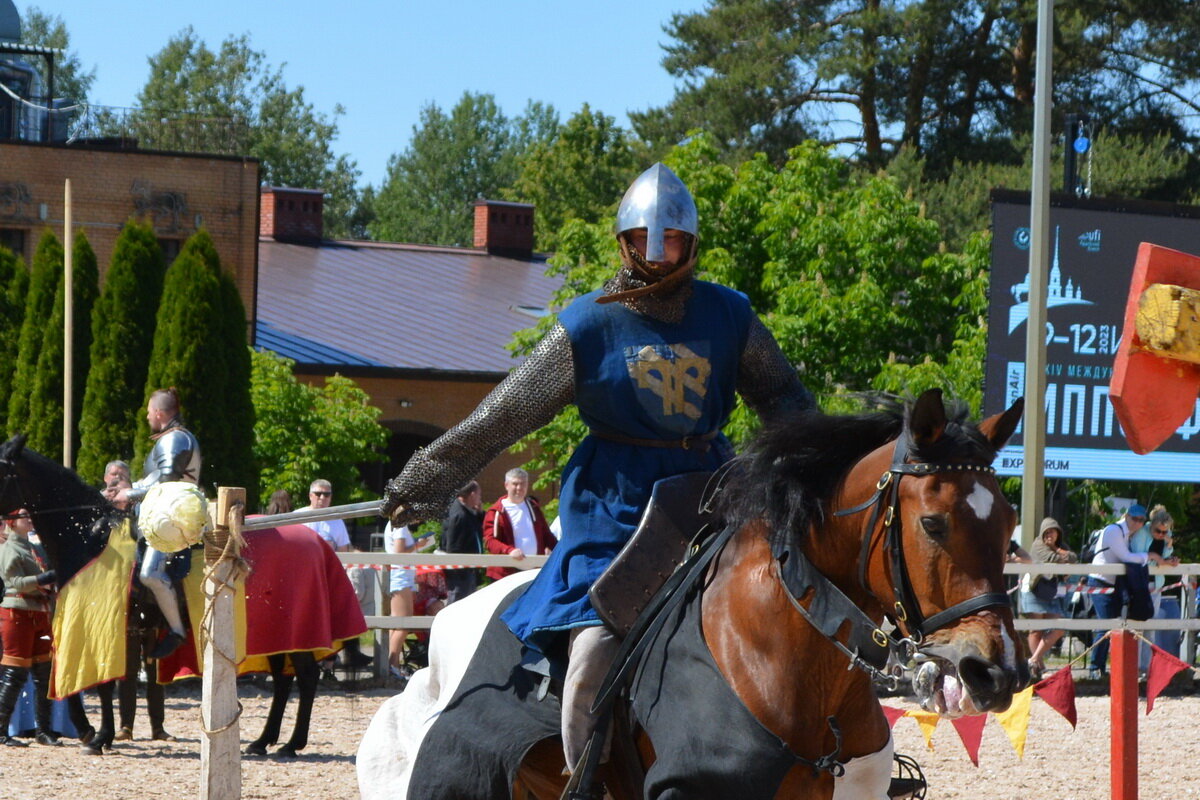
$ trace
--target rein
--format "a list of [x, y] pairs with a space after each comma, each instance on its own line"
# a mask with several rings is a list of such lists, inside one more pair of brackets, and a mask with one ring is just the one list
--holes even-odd
[[955, 463], [947, 464], [907, 462], [908, 448], [903, 436], [897, 440], [892, 464], [879, 480], [874, 494], [861, 504], [834, 513], [836, 517], [847, 516], [872, 508], [872, 516], [866, 529], [859, 561], [859, 584], [870, 595], [866, 580], [869, 555], [876, 540], [875, 529], [881, 515], [883, 520], [883, 544], [890, 556], [894, 602], [893, 611], [888, 613], [907, 634], [913, 645], [919, 645], [927, 635], [986, 608], [1008, 606], [1009, 600], [1005, 592], [987, 592], [956, 604], [926, 618], [921, 612], [919, 601], [913, 589], [903, 550], [903, 530], [899, 512], [899, 485], [901, 477], [908, 475], [926, 476], [940, 473], [967, 472], [994, 475], [996, 470], [989, 465]]

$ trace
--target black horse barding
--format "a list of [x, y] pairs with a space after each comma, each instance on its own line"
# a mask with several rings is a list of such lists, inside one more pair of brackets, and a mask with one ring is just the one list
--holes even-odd
[[[294, 677], [287, 670], [289, 662], [298, 685], [300, 704], [292, 737], [276, 753], [292, 757], [307, 744], [308, 729], [319, 677], [318, 659], [336, 651], [342, 641], [367, 630], [353, 589], [334, 553], [307, 526], [295, 525], [245, 533], [246, 546], [242, 554], [252, 569], [246, 581], [246, 656], [242, 670], [265, 659], [273, 678], [273, 700], [262, 734], [246, 748], [248, 754], [261, 755], [279, 739], [283, 715]], [[114, 552], [109, 535], [121, 518], [102, 495], [71, 471], [24, 447], [25, 437], [19, 434], [0, 446], [0, 513], [27, 508], [65, 595], [71, 585], [99, 567], [114, 567], [124, 577], [111, 591], [120, 592], [121, 609], [132, 578], [132, 560], [122, 561]], [[102, 724], [88, 745], [94, 753], [111, 746], [115, 732], [110, 680], [124, 675], [124, 665], [110, 664], [98, 688], [102, 706]], [[86, 719], [75, 723], [86, 731]], [[124, 653], [124, 629], [119, 648]]]

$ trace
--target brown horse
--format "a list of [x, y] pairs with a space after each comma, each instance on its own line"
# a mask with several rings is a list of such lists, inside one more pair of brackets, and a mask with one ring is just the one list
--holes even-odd
[[[896, 680], [884, 667], [890, 653], [907, 669], [920, 704], [947, 717], [1003, 710], [1029, 679], [1001, 575], [1015, 516], [989, 466], [1020, 420], [1021, 402], [975, 427], [960, 412], [948, 416], [939, 391], [930, 391], [906, 409], [854, 417], [809, 413], [766, 431], [730, 471], [717, 497], [724, 531], [696, 550], [676, 573], [675, 600], [660, 604], [658, 620], [624, 645], [636, 658], [617, 709], [610, 759], [597, 772], [612, 798], [832, 797], [888, 798], [892, 765], [890, 729], [872, 684]], [[409, 781], [424, 735], [403, 721], [403, 702], [420, 703], [421, 681], [416, 695], [381, 710], [360, 747], [359, 774], [364, 797], [417, 796]], [[518, 769], [508, 773], [523, 791], [543, 800], [559, 797], [565, 785], [559, 742], [548, 738], [527, 749]], [[367, 792], [383, 778], [369, 754], [378, 746], [410, 773], [391, 776], [396, 792]], [[447, 714], [482, 687], [462, 685], [424, 721]], [[435, 672], [427, 699], [443, 689]], [[435, 625], [431, 666], [436, 658], [439, 628]], [[408, 733], [382, 742], [388, 731]]]

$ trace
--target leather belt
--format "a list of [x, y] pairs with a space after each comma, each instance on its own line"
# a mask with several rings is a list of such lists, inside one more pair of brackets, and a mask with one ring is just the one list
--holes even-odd
[[714, 430], [707, 433], [683, 437], [679, 439], [646, 439], [626, 436], [591, 430], [590, 435], [600, 439], [636, 446], [647, 447], [691, 450], [695, 449], [704, 452], [708, 450], [710, 442], [719, 434], [719, 430]]

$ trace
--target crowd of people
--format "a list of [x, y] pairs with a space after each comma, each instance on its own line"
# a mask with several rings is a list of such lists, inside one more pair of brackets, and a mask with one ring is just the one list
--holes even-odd
[[[1041, 564], [1065, 564], [1124, 565], [1125, 574], [1090, 573], [1081, 581], [1070, 581], [1066, 575], [1047, 573], [1025, 574], [1020, 581], [1018, 609], [1026, 618], [1051, 621], [1068, 614], [1067, 600], [1073, 595], [1074, 615], [1087, 616], [1090, 607], [1097, 619], [1181, 619], [1181, 585], [1167, 584], [1165, 575], [1149, 575], [1148, 566], [1174, 566], [1180, 563], [1174, 553], [1173, 518], [1164, 506], [1157, 505], [1149, 511], [1139, 503], [1132, 503], [1115, 521], [1085, 537], [1085, 547], [1078, 553], [1069, 549], [1065, 530], [1055, 518], [1045, 517], [1028, 553], [1010, 551], [1010, 559]], [[1065, 637], [1063, 629], [1031, 630], [1028, 638], [1029, 668], [1036, 679], [1046, 670], [1046, 655]], [[1109, 645], [1105, 630], [1093, 631], [1087, 665], [1089, 677], [1097, 679], [1106, 675]], [[1149, 638], [1159, 648], [1174, 655], [1179, 653], [1182, 633], [1178, 630], [1151, 631]], [[1143, 643], [1138, 663], [1143, 673], [1148, 667], [1150, 648]]]

